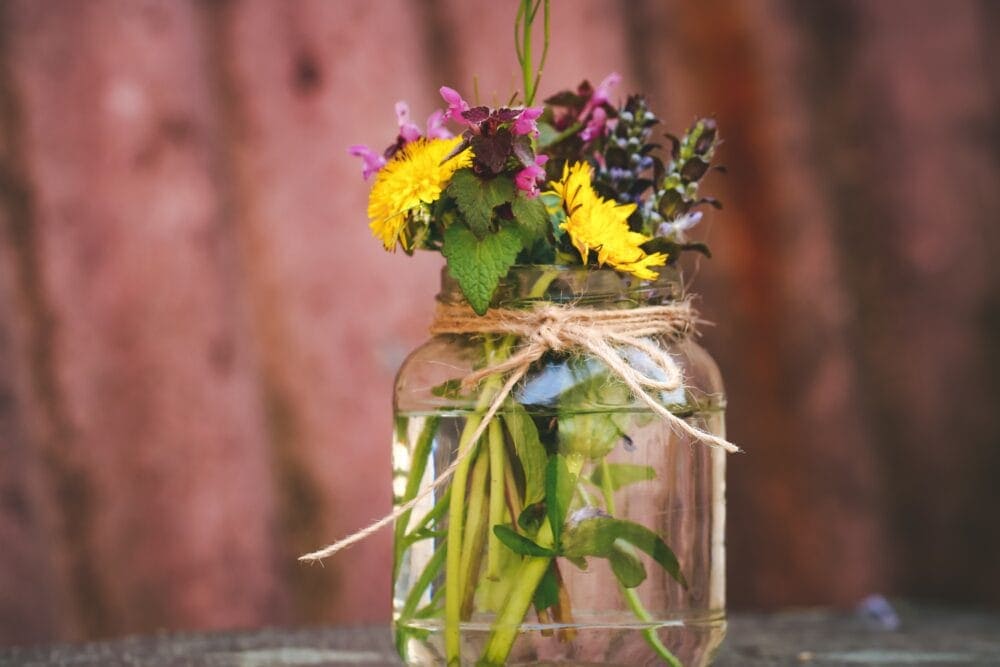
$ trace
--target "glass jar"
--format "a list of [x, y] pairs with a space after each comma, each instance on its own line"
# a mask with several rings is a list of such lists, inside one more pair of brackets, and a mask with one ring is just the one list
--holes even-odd
[[[518, 341], [500, 334], [437, 335], [409, 356], [396, 377], [393, 481], [396, 506], [414, 498], [454, 461], [457, 451], [469, 451], [452, 478], [422, 500], [395, 524], [394, 627], [397, 648], [406, 664], [667, 664], [691, 667], [708, 664], [725, 634], [724, 585], [725, 453], [675, 431], [626, 389], [601, 360], [580, 353], [546, 352], [514, 388], [477, 443], [468, 442], [504, 378], [491, 375], [471, 389], [463, 389], [460, 380], [476, 370], [498, 363], [517, 349]], [[578, 267], [530, 266], [513, 268], [496, 293], [495, 308], [527, 308], [540, 301], [603, 310], [668, 304], [684, 297], [680, 274], [667, 268], [656, 282], [646, 282], [611, 271]], [[707, 432], [724, 437], [724, 393], [716, 363], [691, 337], [652, 337], [683, 371], [684, 387], [657, 396], [672, 412]], [[465, 303], [460, 290], [445, 269], [438, 301], [451, 305]], [[642, 351], [635, 349], [628, 358], [641, 365]]]

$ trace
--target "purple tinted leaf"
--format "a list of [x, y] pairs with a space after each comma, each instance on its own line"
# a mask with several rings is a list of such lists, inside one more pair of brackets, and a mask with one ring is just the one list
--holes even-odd
[[549, 106], [555, 106], [577, 108], [582, 108], [586, 101], [586, 99], [570, 91], [562, 91], [545, 99], [544, 103]]
[[461, 114], [464, 119], [469, 122], [478, 124], [488, 119], [490, 115], [489, 107], [483, 106], [477, 106], [462, 112]]
[[504, 107], [496, 110], [493, 115], [500, 123], [509, 122], [515, 120], [523, 113], [523, 109], [513, 109]]
[[479, 173], [490, 175], [497, 175], [503, 170], [513, 150], [513, 137], [508, 130], [502, 128], [492, 135], [480, 135], [473, 138], [472, 146], [475, 157], [473, 162]]

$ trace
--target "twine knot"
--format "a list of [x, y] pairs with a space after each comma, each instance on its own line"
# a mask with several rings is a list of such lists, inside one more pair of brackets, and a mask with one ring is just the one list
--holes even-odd
[[567, 347], [563, 337], [563, 321], [550, 309], [539, 311], [538, 328], [530, 334], [530, 342], [541, 345], [552, 351], [558, 352], [562, 351]]
[[[546, 304], [532, 309], [492, 309], [479, 317], [467, 306], [439, 304], [431, 334], [505, 334], [517, 336], [523, 343], [510, 356], [469, 374], [462, 381], [463, 388], [474, 386], [487, 376], [507, 376], [503, 386], [491, 397], [489, 406], [469, 440], [474, 443], [480, 438], [517, 383], [546, 352], [576, 350], [600, 360], [629, 388], [633, 395], [666, 421], [674, 431], [686, 434], [703, 444], [736, 453], [740, 449], [728, 441], [691, 424], [671, 412], [658, 400], [657, 393], [674, 391], [684, 386], [682, 369], [652, 336], [683, 338], [693, 331], [698, 317], [687, 301], [665, 305], [613, 310], [598, 310]], [[368, 536], [402, 516], [449, 479], [470, 451], [471, 447], [457, 455], [450, 465], [416, 496], [373, 524], [320, 550], [301, 556], [300, 560], [313, 561], [320, 560]]]

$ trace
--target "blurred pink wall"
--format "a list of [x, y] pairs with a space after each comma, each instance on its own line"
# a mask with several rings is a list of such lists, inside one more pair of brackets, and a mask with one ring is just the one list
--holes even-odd
[[[419, 121], [440, 104], [436, 89], [447, 84], [471, 96], [474, 75], [483, 101], [505, 101], [520, 84], [511, 40], [515, 3], [123, 0], [4, 2], [0, 35], [3, 206], [0, 231], [0, 643], [18, 643], [171, 629], [386, 620], [389, 612], [388, 531], [317, 567], [300, 566], [294, 556], [365, 525], [388, 509], [391, 380], [404, 355], [425, 338], [442, 259], [386, 254], [367, 230], [366, 187], [348, 144], [387, 145], [395, 135], [394, 102], [405, 98]], [[705, 335], [729, 382], [731, 435], [750, 453], [730, 459], [730, 594], [734, 605], [849, 604], [872, 591], [957, 601], [1000, 602], [995, 480], [1000, 471], [1000, 354], [1000, 272], [994, 259], [1000, 219], [997, 40], [1000, 12], [991, 1], [793, 2], [553, 0], [553, 46], [541, 85], [544, 94], [621, 71], [620, 95], [645, 89], [673, 132], [701, 114], [716, 114], [726, 141], [721, 158], [731, 172], [708, 183], [727, 204], [702, 231], [716, 257], [691, 268], [705, 317], [718, 324]]]

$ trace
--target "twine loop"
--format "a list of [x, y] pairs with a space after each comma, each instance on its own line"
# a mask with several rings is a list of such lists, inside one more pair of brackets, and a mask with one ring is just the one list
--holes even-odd
[[[488, 376], [506, 377], [504, 384], [491, 398], [489, 406], [468, 442], [475, 443], [482, 435], [513, 389], [533, 364], [548, 352], [579, 352], [601, 360], [630, 390], [634, 396], [666, 421], [675, 432], [685, 434], [706, 445], [732, 452], [741, 451], [730, 442], [693, 425], [669, 411], [656, 396], [660, 392], [671, 392], [684, 387], [683, 374], [678, 362], [651, 337], [665, 336], [681, 339], [694, 332], [697, 315], [687, 300], [663, 305], [611, 310], [599, 310], [545, 303], [530, 309], [492, 309], [479, 317], [467, 306], [440, 304], [430, 330], [432, 334], [504, 334], [516, 336], [522, 343], [510, 356], [469, 374], [461, 382], [466, 390], [477, 385]], [[474, 448], [469, 447], [458, 453], [452, 463], [413, 499], [399, 506], [391, 513], [352, 535], [319, 550], [300, 557], [304, 561], [320, 560], [372, 534], [408, 512], [437, 488], [445, 483]]]

